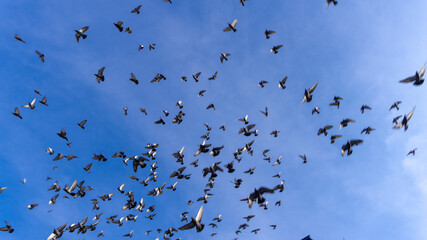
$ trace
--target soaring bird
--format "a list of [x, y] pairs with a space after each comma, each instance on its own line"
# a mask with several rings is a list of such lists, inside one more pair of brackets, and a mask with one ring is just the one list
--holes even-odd
[[42, 53], [41, 53], [37, 50], [35, 50], [36, 53], [44, 64], [45, 60], [44, 57], [45, 59], [45, 55]]
[[133, 82], [137, 85], [138, 85], [139, 81], [137, 80], [135, 75], [132, 73], [131, 74], [131, 78], [128, 79]]
[[232, 54], [226, 53], [221, 53], [220, 56], [220, 61], [222, 64], [224, 60], [227, 61], [228, 61], [228, 58], [226, 58]]
[[84, 120], [79, 123], [76, 124], [83, 129], [85, 129], [84, 125], [86, 124], [87, 120]]
[[66, 135], [67, 134], [64, 128], [62, 128], [60, 133], [57, 133], [58, 136], [66, 140], [67, 142], [68, 140], [68, 139]]
[[306, 102], [310, 102], [312, 99], [312, 95], [311, 95], [314, 91], [316, 88], [318, 84], [318, 82], [315, 83], [315, 84], [308, 89], [305, 89], [304, 96], [302, 100], [302, 103]]
[[398, 82], [404, 83], [408, 83], [413, 82], [413, 85], [418, 86], [423, 84], [424, 83], [424, 79], [421, 78], [425, 75], [424, 74], [426, 69], [426, 65], [424, 65], [424, 67], [419, 71], [421, 72], [416, 72], [414, 76], [409, 77]]
[[204, 224], [201, 224], [202, 217], [203, 213], [203, 205], [202, 205], [199, 210], [195, 218], [191, 218], [191, 221], [183, 226], [177, 229], [182, 230], [186, 230], [191, 229], [195, 227], [196, 227], [197, 231], [198, 232], [202, 231], [204, 227]]
[[131, 11], [131, 13], [141, 14], [140, 13], [140, 8], [143, 6], [141, 5], [138, 6]]
[[265, 33], [266, 39], [270, 39], [270, 35], [274, 34], [276, 32], [272, 30], [265, 30], [264, 35]]
[[415, 153], [415, 150], [416, 152], [417, 148], [414, 148], [414, 149], [409, 152], [408, 152], [407, 156], [409, 156], [411, 153], [414, 157]]
[[368, 126], [368, 127], [363, 129], [361, 132], [361, 134], [365, 133], [366, 134], [370, 134], [372, 130], [373, 132], [375, 129]]
[[17, 34], [15, 34], [14, 37], [17, 41], [19, 41], [23, 43], [25, 43], [25, 41]]
[[394, 129], [399, 129], [403, 127], [404, 125], [404, 128], [405, 132], [408, 128], [408, 123], [409, 121], [412, 117], [414, 113], [415, 109], [415, 107], [408, 115], [404, 115], [403, 118], [401, 122], [395, 126], [394, 125]]
[[87, 35], [85, 34], [84, 34], [89, 28], [89, 26], [85, 26], [85, 27], [78, 29], [80, 30], [75, 30], [75, 36], [78, 43], [80, 38], [81, 37], [83, 37], [81, 38], [86, 39]]
[[323, 135], [327, 136], [328, 132], [326, 131], [330, 129], [334, 126], [328, 125], [324, 126], [323, 128], [319, 128], [318, 133], [317, 131], [317, 135], [325, 134]]
[[12, 112], [13, 115], [21, 119], [22, 119], [22, 116], [21, 116], [18, 108], [16, 106], [14, 112]]
[[398, 102], [394, 102], [393, 104], [389, 109], [389, 111], [393, 109], [394, 108], [396, 108], [396, 110], [399, 110], [399, 104], [401, 104], [401, 101], [396, 101]]
[[123, 25], [123, 22], [121, 21], [116, 22], [118, 23], [114, 23], [114, 26], [120, 31], [118, 32], [123, 32], [124, 29], [122, 25]]
[[258, 204], [260, 204], [264, 202], [265, 200], [262, 194], [266, 193], [270, 193], [270, 194], [274, 193], [275, 190], [264, 187], [261, 187], [257, 189], [255, 187], [254, 191], [245, 199], [240, 200], [243, 201], [247, 201], [248, 203], [249, 208], [251, 208], [254, 202], [258, 202]]
[[347, 141], [347, 143], [343, 145], [342, 146], [341, 151], [341, 155], [344, 156], [345, 152], [347, 152], [347, 156], [351, 155], [353, 151], [352, 152], [352, 147], [355, 146], [359, 145], [359, 144], [363, 143], [363, 140], [357, 139], [359, 140], [351, 140]]
[[271, 48], [273, 49], [270, 49], [270, 52], [276, 54], [277, 54], [279, 49], [283, 47], [283, 45], [276, 45]]
[[341, 121], [340, 124], [340, 131], [343, 127], [347, 127], [349, 123], [355, 123], [355, 121], [351, 119], [345, 119]]
[[286, 89], [286, 86], [285, 86], [288, 76], [284, 76], [286, 77], [280, 81], [279, 80], [279, 84], [278, 87], [282, 89]]
[[366, 109], [371, 110], [372, 110], [372, 108], [366, 105], [362, 105], [361, 110], [362, 115]]
[[97, 71], [99, 72], [93, 75], [97, 76], [96, 77], [97, 82], [100, 83], [102, 80], [102, 83], [105, 79], [105, 78], [103, 74], [103, 73], [105, 69], [105, 67], [103, 67]]
[[24, 108], [26, 108], [35, 109], [35, 105], [36, 99], [34, 99], [29, 103], [28, 104], [21, 106]]
[[234, 32], [236, 32], [237, 31], [235, 27], [236, 27], [238, 21], [236, 18], [231, 24], [229, 23], [228, 22], [228, 26], [222, 30], [225, 32], [228, 32], [232, 30]]

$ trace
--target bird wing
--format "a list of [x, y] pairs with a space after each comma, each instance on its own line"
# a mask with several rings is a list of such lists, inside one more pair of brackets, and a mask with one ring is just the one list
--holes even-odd
[[406, 117], [407, 121], [409, 121], [413, 115], [415, 110], [414, 108]]
[[264, 187], [260, 187], [258, 190], [258, 191], [260, 194], [267, 193], [274, 193], [274, 191], [275, 190]]
[[98, 70], [98, 75], [102, 76], [100, 75], [102, 75], [105, 68], [106, 67], [102, 67], [102, 68]]
[[420, 79], [421, 78], [422, 78], [424, 74], [426, 69], [426, 65], [424, 65], [424, 66], [420, 71], [418, 74]]
[[231, 26], [235, 27], [237, 24], [238, 20], [236, 18], [231, 24]]
[[407, 83], [415, 81], [415, 76], [410, 76], [412, 77], [409, 77], [405, 79], [398, 81], [402, 83]]
[[316, 88], [318, 84], [318, 82], [316, 82], [313, 86], [308, 89], [309, 93], [312, 93]]
[[182, 230], [187, 230], [192, 228], [196, 226], [195, 225], [193, 222], [190, 222], [188, 223], [183, 226], [177, 229]]

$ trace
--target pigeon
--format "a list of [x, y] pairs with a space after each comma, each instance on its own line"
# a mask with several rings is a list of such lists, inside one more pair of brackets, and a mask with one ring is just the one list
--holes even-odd
[[226, 58], [232, 54], [226, 53], [221, 53], [220, 57], [220, 61], [222, 64], [224, 60], [227, 61], [228, 61], [228, 58]]
[[264, 116], [268, 117], [268, 109], [269, 108], [265, 107], [265, 111], [260, 111]]
[[262, 80], [261, 80], [258, 84], [259, 87], [263, 88], [266, 86], [264, 85], [268, 83], [268, 81]]
[[29, 103], [28, 104], [21, 106], [24, 108], [26, 108], [35, 109], [35, 105], [36, 99], [34, 99]]
[[394, 129], [399, 129], [403, 127], [404, 127], [405, 132], [408, 128], [408, 123], [409, 121], [412, 117], [414, 113], [415, 109], [415, 107], [408, 115], [404, 115], [402, 121], [398, 124], [395, 126], [394, 125]]
[[201, 72], [199, 72], [193, 75], [192, 76], [195, 81], [195, 82], [199, 82], [199, 79], [198, 78], [201, 74]]
[[130, 34], [132, 33], [132, 31], [130, 27], [127, 27], [124, 32], [126, 32]]
[[84, 120], [79, 123], [76, 124], [83, 129], [85, 129], [84, 125], [86, 124], [87, 120]]
[[402, 117], [402, 115], [398, 115], [400, 116], [396, 116], [395, 119], [394, 117], [392, 123], [394, 124], [398, 124], [398, 120]]
[[228, 32], [232, 30], [234, 32], [236, 32], [237, 31], [235, 27], [236, 27], [238, 20], [236, 19], [231, 23], [232, 24], [228, 23], [228, 26], [222, 30], [225, 32]]
[[62, 128], [60, 133], [57, 133], [58, 136], [66, 140], [67, 142], [68, 140], [68, 139], [66, 135], [67, 134], [64, 128]]
[[141, 5], [138, 6], [131, 11], [131, 13], [141, 14], [140, 13], [140, 8], [143, 6]]
[[348, 125], [348, 123], [355, 123], [355, 121], [351, 119], [345, 119], [341, 121], [340, 124], [340, 131], [343, 127], [347, 127]]
[[87, 26], [84, 27], [78, 30], [75, 30], [75, 36], [78, 43], [79, 43], [80, 36], [81, 37], [83, 37], [81, 38], [86, 39], [87, 35], [85, 34], [84, 33], [90, 28]]
[[48, 106], [47, 103], [47, 98], [44, 96], [41, 101], [38, 102], [41, 103], [43, 105]]
[[45, 55], [41, 53], [37, 50], [35, 50], [36, 54], [38, 55], [42, 62], [43, 63], [45, 62], [45, 58], [44, 60], [45, 56]]
[[122, 236], [127, 237], [132, 238], [134, 230], [131, 230], [130, 233], [124, 235]]
[[366, 109], [371, 110], [372, 110], [372, 108], [366, 105], [362, 105], [361, 110], [362, 115]]
[[338, 4], [337, 0], [326, 0], [326, 8], [328, 8], [330, 3], [334, 3], [332, 4], [336, 5]]
[[361, 132], [361, 134], [365, 133], [366, 134], [370, 134], [372, 130], [373, 131], [376, 130], [370, 127], [366, 127], [368, 128], [364, 128]]
[[315, 83], [315, 84], [308, 89], [305, 89], [304, 96], [302, 100], [302, 103], [306, 102], [310, 102], [312, 99], [312, 95], [311, 95], [314, 91], [316, 88], [318, 84], [318, 82]]
[[149, 49], [150, 51], [155, 49], [156, 44], [155, 43], [151, 43], [149, 46]]
[[288, 76], [284, 76], [286, 77], [280, 81], [279, 80], [279, 84], [278, 87], [282, 89], [286, 89], [286, 86], [285, 86]]
[[426, 69], [426, 65], [424, 65], [424, 67], [419, 71], [421, 72], [416, 72], [414, 76], [409, 77], [398, 82], [405, 83], [409, 83], [413, 82], [413, 85], [418, 86], [422, 85], [424, 83], [424, 79], [421, 78], [425, 75], [424, 74]]
[[347, 152], [347, 156], [351, 155], [353, 151], [352, 152], [352, 147], [355, 146], [359, 145], [359, 144], [363, 143], [363, 140], [357, 139], [359, 140], [351, 140], [347, 141], [347, 143], [343, 145], [342, 146], [341, 151], [341, 155], [344, 156], [345, 154], [345, 152]]
[[266, 39], [270, 39], [270, 35], [274, 34], [276, 32], [272, 30], [265, 30], [264, 35], [265, 33]]
[[203, 205], [202, 205], [199, 210], [195, 218], [191, 218], [191, 222], [190, 222], [179, 228], [177, 229], [182, 230], [188, 230], [193, 228], [196, 227], [197, 231], [198, 232], [202, 231], [204, 227], [204, 224], [201, 224], [202, 217], [203, 213]]
[[30, 210], [31, 210], [38, 206], [40, 204], [31, 204], [26, 207]]
[[25, 43], [25, 41], [17, 34], [15, 34], [14, 37], [17, 41], [19, 41], [23, 43]]
[[283, 47], [283, 45], [276, 45], [271, 48], [273, 49], [270, 49], [270, 52], [276, 54], [277, 54], [279, 49]]
[[144, 45], [139, 45], [138, 47], [138, 51], [140, 51], [144, 49]]
[[102, 83], [105, 79], [105, 78], [103, 74], [103, 73], [105, 69], [105, 67], [103, 67], [97, 71], [99, 72], [93, 75], [97, 76], [96, 77], [97, 82], [100, 83], [102, 80]]
[[270, 194], [274, 193], [275, 190], [264, 187], [261, 187], [257, 189], [255, 187], [254, 191], [245, 199], [240, 200], [243, 201], [247, 201], [249, 208], [251, 208], [254, 202], [258, 202], [258, 204], [260, 204], [264, 203], [265, 199], [263, 198], [262, 194], [266, 193], [270, 193]]
[[124, 115], [127, 116], [128, 114], [128, 108], [126, 107], [123, 108], [124, 112]]
[[394, 108], [396, 108], [396, 110], [399, 110], [399, 106], [397, 105], [401, 104], [401, 101], [396, 101], [398, 102], [394, 102], [392, 106], [390, 107], [389, 111], [390, 111]]
[[303, 161], [304, 164], [307, 163], [307, 158], [305, 154], [303, 155], [299, 155], [299, 156]]
[[131, 73], [131, 78], [129, 80], [133, 82], [137, 85], [138, 85], [139, 81], [138, 81], [133, 73]]
[[21, 115], [20, 114], [19, 110], [16, 106], [15, 109], [13, 113], [12, 114], [17, 117], [21, 119], [23, 119]]
[[415, 156], [415, 152], [417, 149], [418, 148], [414, 148], [414, 149], [410, 151], [407, 155], [408, 157], [411, 153], [414, 157]]
[[210, 78], [207, 79], [210, 80], [216, 80], [217, 76], [217, 72], [218, 74], [217, 70]]
[[312, 115], [315, 113], [320, 114], [319, 110], [320, 108], [319, 107], [315, 107], [312, 111]]
[[317, 131], [317, 135], [325, 134], [323, 135], [327, 136], [328, 132], [326, 131], [330, 129], [334, 126], [328, 125], [324, 126], [323, 128], [319, 128], [318, 133]]
[[342, 135], [333, 135], [330, 137], [331, 143], [331, 144], [335, 143], [335, 140], [342, 137]]
[[86, 172], [90, 173], [91, 171], [91, 169], [92, 163], [89, 164], [83, 168]]

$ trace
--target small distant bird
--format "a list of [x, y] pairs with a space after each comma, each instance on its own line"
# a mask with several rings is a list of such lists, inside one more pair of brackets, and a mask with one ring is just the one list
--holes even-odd
[[36, 53], [44, 64], [45, 60], [45, 58], [44, 60], [45, 55], [41, 53], [37, 50], [35, 51]]
[[365, 133], [366, 134], [370, 134], [372, 130], [373, 131], [376, 130], [370, 127], [366, 127], [368, 128], [364, 128], [361, 132], [361, 134]]
[[268, 83], [268, 81], [262, 80], [261, 80], [258, 84], [259, 87], [263, 88], [266, 86], [264, 85]]
[[156, 44], [155, 43], [151, 43], [149, 46], [149, 49], [150, 51], [155, 49]]
[[218, 74], [217, 70], [212, 76], [213, 77], [208, 78], [208, 80], [216, 80], [217, 76], [217, 72]]
[[142, 6], [143, 5], [140, 5], [138, 6], [131, 11], [131, 13], [133, 13], [140, 14], [140, 10]]
[[276, 139], [278, 137], [278, 133], [280, 133], [280, 131], [279, 130], [275, 130], [271, 132], [270, 135], [273, 135]]
[[283, 47], [283, 45], [275, 45], [277, 46], [273, 46], [271, 50], [270, 48], [270, 52], [276, 54], [277, 54], [279, 49]]
[[25, 41], [17, 34], [15, 34], [14, 37], [17, 41], [19, 41], [23, 43], [25, 43]]
[[193, 75], [192, 76], [195, 81], [195, 82], [199, 82], [199, 79], [198, 78], [201, 74], [201, 72], [199, 72]]
[[305, 154], [303, 155], [299, 155], [299, 156], [303, 161], [304, 164], [307, 163], [307, 158]]
[[372, 108], [366, 105], [362, 105], [361, 109], [361, 113], [363, 114], [365, 110], [365, 109], [372, 110]]
[[266, 39], [270, 39], [270, 35], [274, 34], [276, 32], [272, 30], [265, 30], [264, 35], [265, 33]]
[[331, 139], [331, 144], [335, 143], [335, 140], [342, 137], [342, 135], [333, 135], [329, 138]]
[[86, 172], [90, 173], [91, 172], [91, 168], [92, 164], [93, 163], [91, 163], [87, 165], [83, 168]]
[[226, 53], [221, 53], [220, 57], [220, 61], [222, 64], [224, 60], [227, 61], [228, 61], [228, 58], [226, 58], [232, 54]]
[[288, 76], [284, 76], [286, 77], [280, 81], [279, 80], [279, 84], [278, 87], [284, 89], [286, 89], [286, 86], [285, 86]]
[[244, 3], [248, 0], [240, 0], [240, 2], [242, 5], [243, 7], [244, 5]]
[[35, 105], [36, 99], [32, 99], [34, 100], [26, 105], [21, 106], [24, 108], [26, 108], [35, 109]]
[[267, 117], [268, 117], [268, 109], [266, 105], [265, 110], [266, 111], [260, 111], [261, 113]]
[[206, 109], [208, 109], [213, 108], [211, 109], [216, 110], [215, 105], [212, 103], [208, 105]]
[[[2, 231], [12, 233], [14, 232], [14, 230], [10, 224], [6, 221], [4, 221], [6, 225], [5, 227], [0, 227], [0, 231]], [[1, 194], [1, 190], [0, 192]]]
[[130, 27], [128, 27], [125, 29], [125, 33], [126, 32], [130, 34], [132, 33], [132, 31]]
[[172, 1], [170, 0], [162, 0], [165, 2], [170, 2], [168, 3], [172, 4]]
[[423, 84], [424, 83], [424, 79], [421, 78], [424, 76], [426, 68], [426, 65], [424, 65], [424, 67], [419, 71], [421, 72], [416, 72], [414, 76], [409, 77], [400, 81], [402, 83], [408, 83], [413, 82], [413, 85], [418, 86]]
[[398, 120], [403, 116], [401, 115], [398, 116], [394, 118], [393, 119], [392, 123], [394, 124], [398, 124]]
[[417, 148], [414, 148], [414, 149], [410, 151], [407, 155], [408, 157], [411, 153], [414, 157], [415, 153], [415, 150], [416, 152]]
[[320, 114], [319, 110], [320, 108], [319, 107], [315, 107], [312, 111], [312, 115], [315, 113]]
[[390, 107], [389, 111], [393, 109], [394, 108], [396, 108], [396, 110], [399, 110], [399, 106], [397, 105], [401, 104], [401, 101], [396, 101], [398, 102], [394, 102], [392, 106]]
[[88, 35], [84, 34], [89, 28], [89, 26], [85, 26], [87, 27], [84, 27], [78, 30], [75, 30], [76, 34], [75, 32], [75, 36], [78, 43], [81, 36], [85, 40], [87, 36]]
[[58, 136], [66, 140], [67, 142], [68, 140], [68, 139], [66, 135], [67, 134], [64, 128], [62, 128], [60, 133], [57, 133]]
[[118, 32], [123, 32], [124, 29], [122, 25], [123, 25], [123, 22], [121, 21], [116, 22], [118, 23], [114, 23], [114, 26], [120, 31]]
[[182, 230], [186, 230], [191, 229], [195, 227], [196, 227], [197, 231], [198, 232], [202, 231], [204, 227], [204, 224], [201, 224], [202, 217], [203, 213], [203, 205], [202, 205], [199, 210], [195, 218], [191, 218], [191, 222], [190, 222], [179, 228], [177, 229]]
[[315, 84], [308, 89], [305, 89], [304, 96], [302, 100], [302, 103], [306, 102], [310, 102], [312, 99], [312, 95], [311, 95], [314, 91], [316, 88], [318, 84], [318, 82], [315, 83]]
[[124, 235], [122, 236], [127, 237], [132, 238], [134, 230], [131, 230], [130, 233]]
[[146, 115], [147, 115], [147, 113], [146, 109], [142, 108], [139, 108], [140, 111]]
[[337, 0], [326, 0], [326, 8], [328, 8], [330, 3], [334, 3], [332, 4], [336, 5], [338, 4]]
[[323, 128], [319, 128], [318, 132], [317, 133], [318, 136], [322, 134], [325, 134], [323, 135], [327, 136], [328, 132], [326, 131], [330, 129], [334, 126], [328, 125], [324, 126]]
[[138, 85], [139, 81], [137, 80], [135, 75], [132, 73], [131, 74], [131, 78], [128, 79], [133, 82], [137, 85]]
[[341, 155], [344, 156], [345, 154], [345, 152], [347, 152], [347, 156], [351, 155], [353, 151], [352, 150], [352, 146], [356, 146], [364, 142], [362, 141], [364, 140], [348, 140], [346, 144], [342, 145], [341, 151]]
[[84, 125], [86, 124], [87, 120], [84, 120], [79, 123], [76, 124], [81, 127], [83, 129], [85, 129]]
[[203, 94], [207, 91], [205, 90], [200, 90], [202, 91], [199, 91], [198, 96], [200, 99], [201, 95], [203, 98], [204, 95]]
[[228, 32], [232, 30], [234, 32], [236, 32], [237, 31], [235, 27], [236, 27], [238, 21], [236, 18], [231, 24], [229, 23], [228, 22], [228, 26], [222, 30], [225, 32]]
[[127, 116], [128, 112], [128, 108], [126, 106], [124, 109], [123, 107], [124, 113], [124, 115]]
[[99, 72], [93, 75], [97, 76], [96, 77], [97, 82], [100, 83], [102, 80], [102, 83], [105, 79], [105, 78], [103, 74], [103, 73], [105, 69], [105, 67], [103, 67], [97, 71]]
[[31, 204], [26, 207], [30, 210], [31, 210], [39, 205], [40, 204]]
[[408, 123], [409, 121], [412, 117], [414, 113], [415, 109], [415, 107], [408, 115], [404, 115], [403, 119], [402, 119], [401, 123], [400, 123], [395, 126], [394, 125], [394, 129], [399, 129], [403, 127], [404, 127], [405, 132], [408, 128]]
[[39, 95], [41, 96], [41, 92], [40, 94], [39, 90], [35, 89], [34, 92]]
[[18, 108], [16, 106], [15, 109], [13, 113], [12, 114], [17, 117], [21, 119], [22, 119], [22, 116], [21, 116]]
[[143, 45], [139, 45], [138, 47], [138, 51], [140, 51], [144, 49], [144, 46]]
[[340, 124], [340, 131], [343, 127], [347, 127], [348, 125], [348, 123], [355, 123], [355, 121], [351, 119], [345, 119], [341, 121]]

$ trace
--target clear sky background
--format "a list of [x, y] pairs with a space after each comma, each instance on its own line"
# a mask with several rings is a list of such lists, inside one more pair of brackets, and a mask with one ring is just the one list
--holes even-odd
[[[233, 239], [238, 226], [246, 221], [241, 217], [256, 214], [238, 239], [300, 239], [309, 234], [316, 240], [344, 239], [427, 239], [427, 128], [425, 122], [427, 117], [426, 86], [417, 87], [397, 82], [420, 70], [427, 60], [427, 30], [426, 0], [393, 1], [339, 1], [338, 5], [325, 8], [325, 1], [248, 0], [243, 8], [237, 0], [196, 1], [177, 0], [170, 4], [160, 0], [142, 1], [82, 1], [19, 1], [3, 0], [0, 4], [0, 46], [1, 118], [0, 185], [9, 187], [0, 196], [0, 222], [7, 221], [16, 229], [13, 234], [0, 232], [0, 239], [46, 239], [53, 229], [65, 223], [76, 223], [88, 215], [91, 220], [98, 212], [105, 212], [96, 231], [81, 235], [66, 232], [61, 239], [93, 239], [103, 229], [106, 239], [119, 239], [134, 228], [135, 239], [154, 239], [161, 234], [144, 235], [146, 230], [181, 226], [179, 215], [186, 210], [193, 218], [202, 203], [187, 206], [186, 202], [202, 196], [207, 179], [202, 177], [201, 169], [217, 161], [230, 162], [236, 149], [255, 138], [253, 158], [245, 153], [234, 174], [220, 173], [212, 191], [214, 195], [204, 207], [203, 224], [222, 213], [223, 220], [215, 230], [207, 226], [200, 234], [193, 229], [175, 234], [185, 239], [209, 239], [212, 232], [219, 233], [213, 239]], [[185, 166], [195, 160], [194, 154], [206, 131], [203, 123], [209, 123], [213, 128], [209, 142], [214, 146], [225, 146], [219, 156], [199, 155], [199, 168], [188, 166], [184, 173], [191, 173], [191, 180], [179, 180], [176, 192], [168, 190], [158, 197], [147, 197], [147, 191], [164, 183], [171, 186], [177, 179], [168, 179], [171, 172], [182, 166], [170, 155], [185, 146]], [[159, 179], [146, 187], [127, 177], [134, 172], [120, 160], [110, 158], [116, 152], [124, 150], [129, 157], [145, 152], [144, 145], [154, 142], [160, 144], [157, 156]], [[95, 189], [83, 198], [69, 199], [58, 198], [58, 203], [50, 207], [47, 202], [55, 193], [46, 191], [54, 181], [45, 182], [48, 175], [62, 186], [83, 180]], [[284, 192], [266, 196], [270, 204], [267, 211], [256, 206], [251, 209], [238, 199], [245, 198], [255, 187], [276, 185], [281, 180], [270, 177], [279, 172], [286, 183]], [[115, 188], [125, 182], [125, 191], [134, 190], [137, 201], [142, 196], [148, 206], [155, 204], [157, 215], [153, 221], [144, 218], [148, 213], [120, 210], [127, 200]], [[408, 113], [415, 107], [415, 113], [406, 132], [392, 129], [392, 117]], [[236, 134], [243, 123], [236, 120], [247, 115], [260, 131], [257, 138]], [[105, 224], [105, 217], [117, 214], [123, 217], [129, 213], [139, 214], [138, 222], [127, 222], [121, 227]], [[340, 148], [347, 140], [356, 138], [365, 140], [349, 157], [341, 157]], [[317, 136], [317, 129], [328, 124], [335, 126], [329, 133], [344, 135], [336, 144], [330, 144], [329, 137]], [[78, 155], [77, 160], [52, 162], [53, 157], [44, 152], [49, 146], [59, 153]], [[89, 200], [105, 193], [115, 193], [112, 202], [100, 202], [100, 211], [93, 211]], [[34, 99], [41, 100], [33, 89], [38, 89], [47, 99], [48, 107], [37, 103], [34, 111], [20, 107]], [[268, 148], [274, 159], [283, 154], [283, 164], [274, 167], [262, 160], [262, 151]], [[304, 90], [319, 80], [312, 102], [301, 104]], [[184, 121], [179, 125], [170, 123], [179, 110], [174, 104], [183, 100]], [[87, 39], [76, 42], [73, 30], [90, 25]], [[120, 20], [133, 29], [132, 34], [120, 33], [112, 24]], [[72, 144], [70, 148], [56, 135], [64, 127]], [[237, 32], [224, 33], [222, 29], [238, 18]], [[104, 66], [105, 82], [98, 84], [93, 74]], [[336, 95], [344, 97], [339, 110], [328, 105]], [[339, 121], [350, 117], [357, 122], [339, 131]], [[102, 153], [108, 157], [107, 163], [91, 160], [94, 153]], [[159, 72], [168, 79], [159, 83], [148, 83]], [[220, 64], [219, 57], [222, 52], [232, 53], [228, 62]], [[243, 184], [238, 190], [229, 182], [235, 178], [243, 178]], [[270, 53], [269, 48], [280, 43], [284, 45], [277, 55]], [[287, 89], [279, 89], [276, 84], [287, 75]], [[368, 126], [375, 128], [371, 135], [360, 135], [361, 130]], [[268, 41], [263, 33], [266, 28], [277, 31]], [[132, 71], [141, 82], [137, 86], [128, 80]], [[359, 108], [365, 103], [374, 109], [362, 115]], [[131, 9], [142, 3], [141, 15], [130, 14]], [[11, 115], [15, 107], [20, 108], [23, 121]], [[136, 174], [143, 180], [150, 174], [148, 167]], [[402, 109], [389, 111], [389, 107], [400, 99]], [[191, 75], [202, 71], [199, 84], [193, 81]], [[40, 62], [35, 49], [45, 54], [46, 63]], [[88, 119], [85, 130], [80, 129], [75, 123]], [[94, 163], [90, 174], [81, 169], [89, 163]], [[320, 106], [320, 115], [310, 115], [314, 106]], [[299, 154], [307, 154], [308, 164], [302, 164]], [[275, 129], [281, 130], [277, 139], [268, 134]], [[270, 110], [267, 118], [260, 113], [266, 105]], [[255, 174], [247, 175], [242, 172], [255, 166]], [[216, 82], [207, 80], [216, 70], [218, 74]], [[167, 123], [163, 126], [154, 124], [161, 116]], [[16, 41], [13, 34], [19, 34], [27, 44]], [[418, 148], [415, 156], [405, 156], [412, 148]], [[257, 87], [260, 80], [269, 81], [265, 88]], [[215, 103], [216, 111], [205, 109], [210, 103]], [[33, 203], [41, 205], [29, 211], [26, 206]], [[203, 89], [207, 90], [204, 97], [198, 98], [197, 93]], [[258, 235], [250, 234], [251, 229], [262, 228]], [[138, 111], [141, 106], [147, 109], [148, 117]], [[148, 51], [149, 43], [156, 43], [156, 50]], [[279, 198], [283, 201], [281, 207], [272, 206]], [[166, 119], [161, 110], [167, 110], [172, 114]], [[122, 107], [129, 107], [128, 116], [124, 116]], [[180, 76], [188, 76], [189, 82], [181, 82]], [[270, 229], [269, 224], [278, 224], [277, 230]], [[138, 44], [147, 47], [138, 53]], [[226, 132], [217, 129], [225, 123]], [[27, 178], [25, 186], [18, 181]]]

